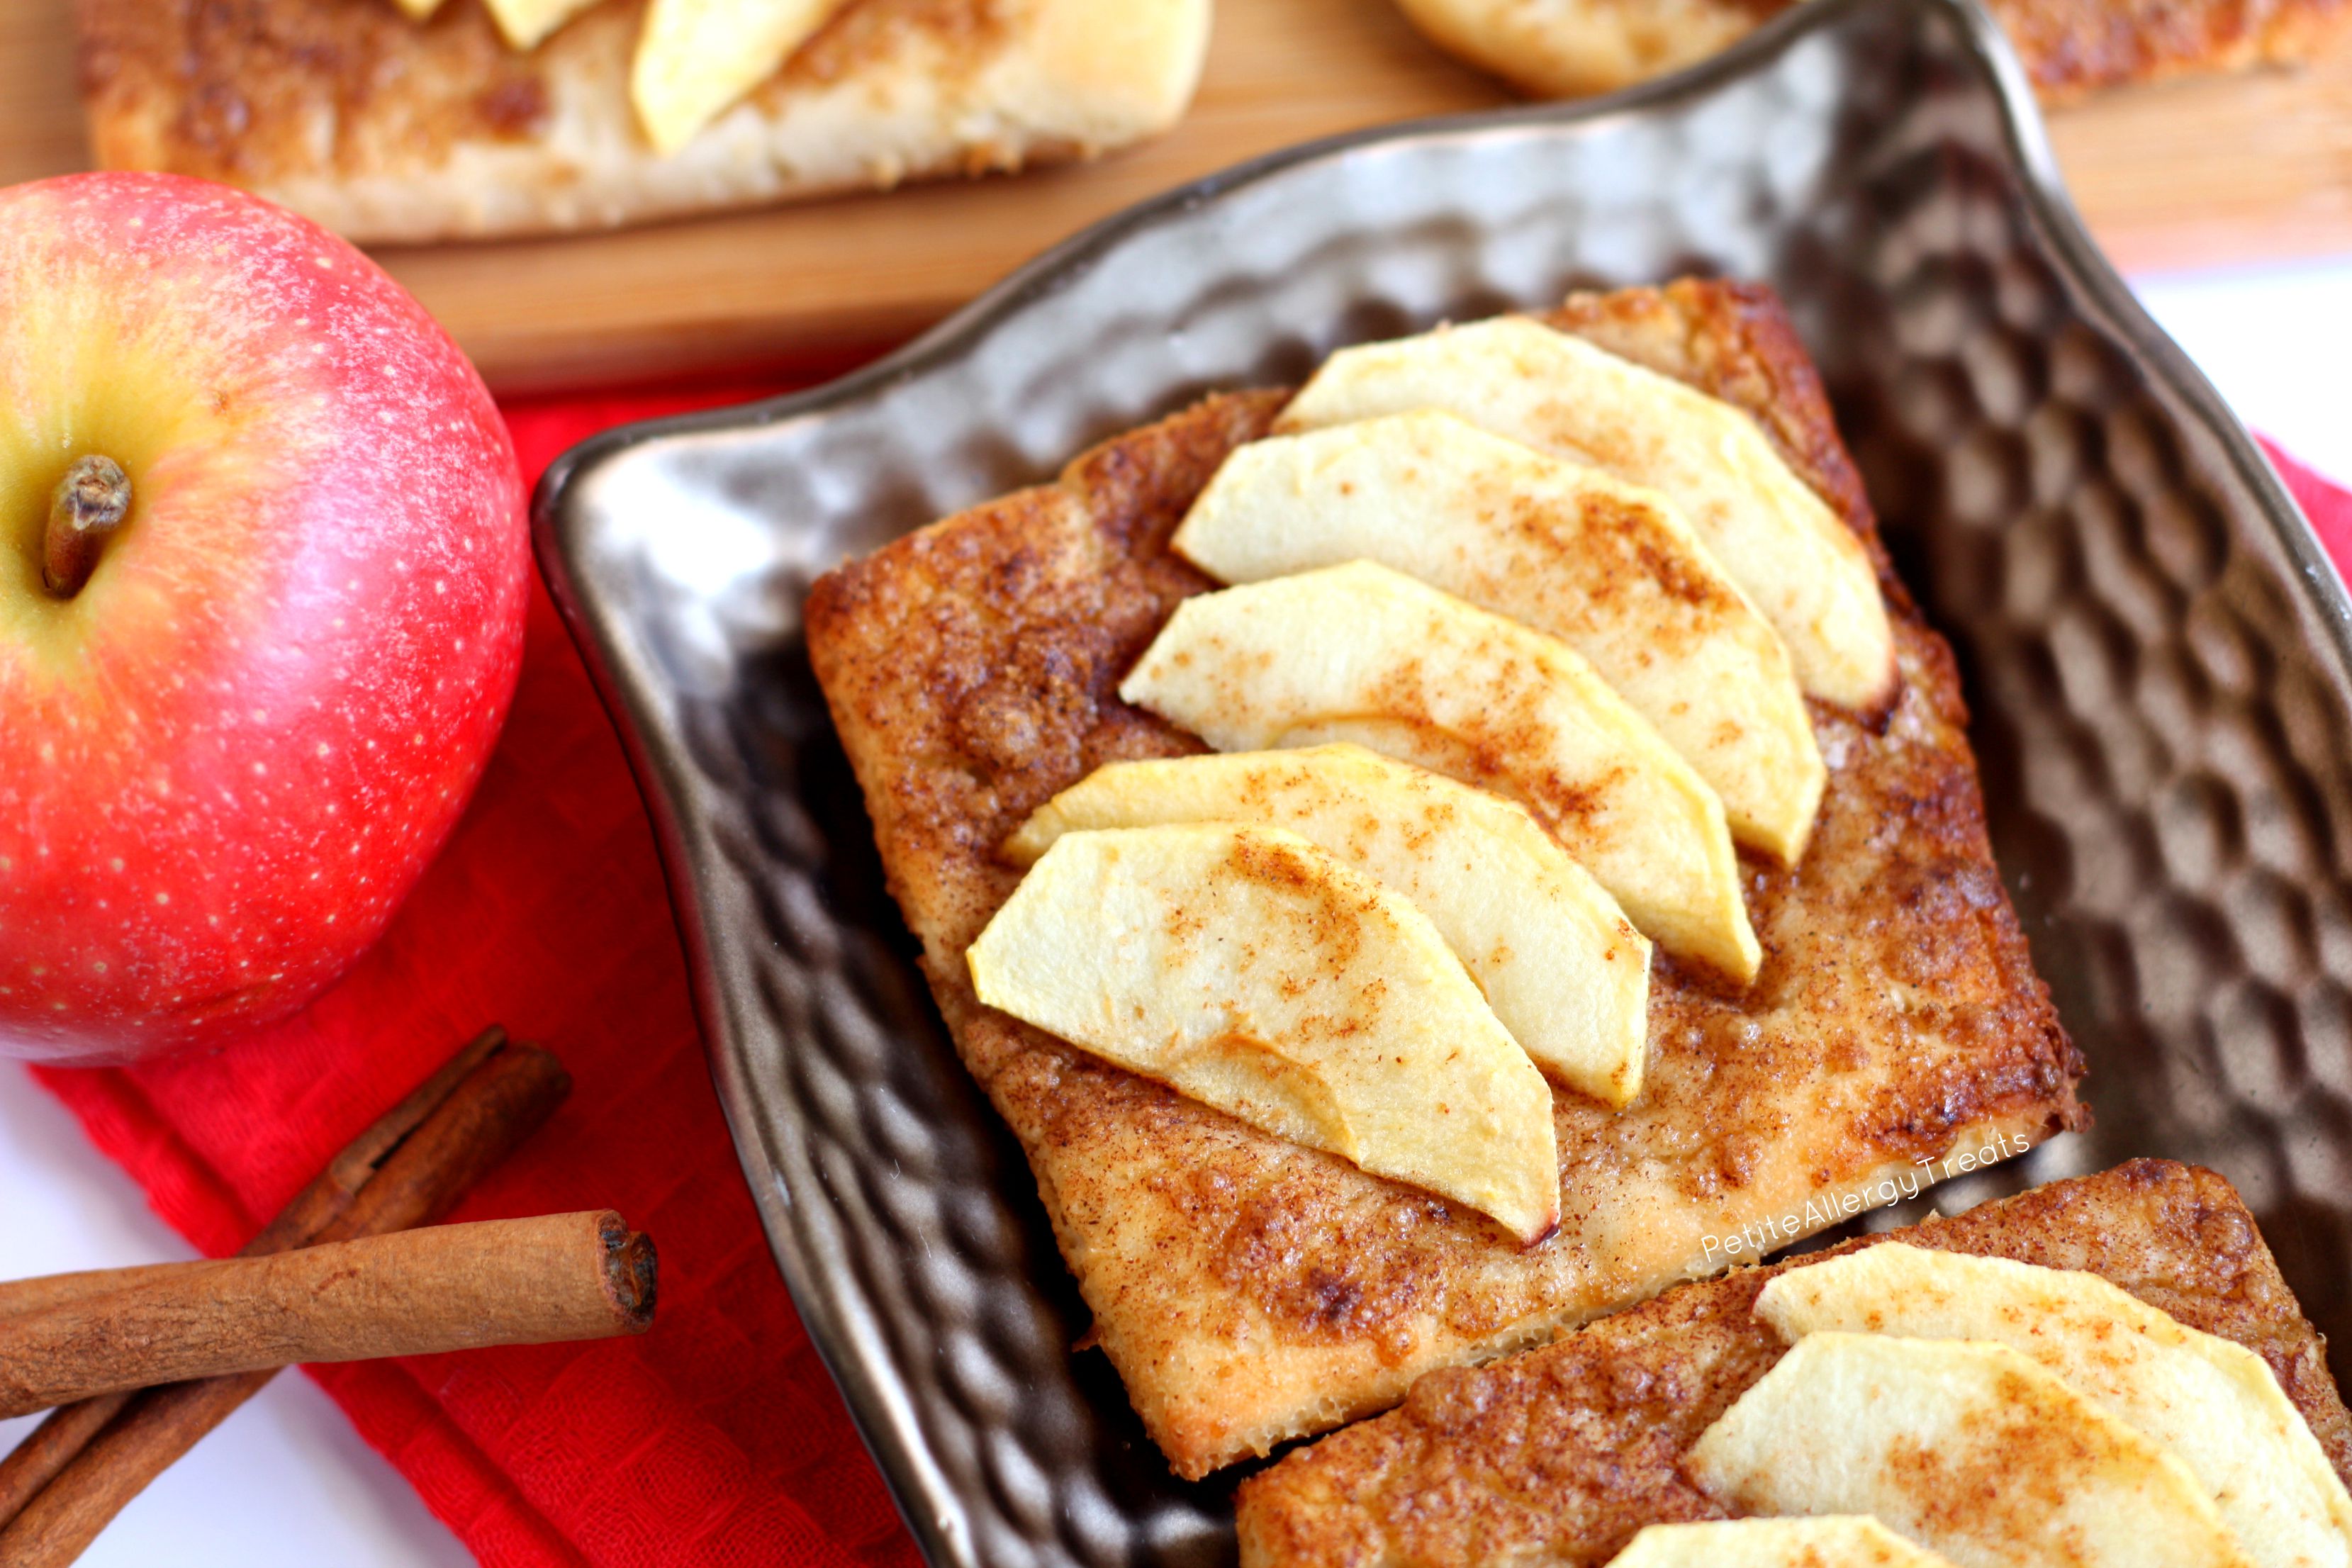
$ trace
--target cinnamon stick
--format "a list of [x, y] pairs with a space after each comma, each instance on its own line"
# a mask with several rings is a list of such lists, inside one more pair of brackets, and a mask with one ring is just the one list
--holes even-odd
[[310, 1238], [313, 1244], [402, 1230], [435, 1221], [546, 1121], [571, 1089], [571, 1079], [551, 1053], [533, 1046], [514, 1046], [499, 1052], [474, 1070], [463, 1087], [385, 1156], [371, 1179]]
[[142, 1268], [122, 1289], [59, 1304], [0, 1323], [0, 1419], [99, 1394], [286, 1365], [434, 1353], [498, 1345], [577, 1341], [640, 1332], [651, 1325], [656, 1265], [651, 1242], [608, 1211], [425, 1227], [249, 1258]]
[[[310, 1244], [326, 1225], [340, 1215], [373, 1175], [385, 1158], [461, 1086], [481, 1063], [508, 1044], [505, 1029], [494, 1025], [477, 1036], [425, 1081], [352, 1142], [239, 1252], [238, 1257], [263, 1256]], [[122, 1288], [143, 1276], [162, 1277], [186, 1265], [163, 1264], [129, 1268], [83, 1271], [0, 1282], [0, 1321], [80, 1298]], [[0, 1502], [0, 1523], [10, 1512]]]
[[[111, 1394], [78, 1402], [49, 1413], [0, 1463], [0, 1542], [5, 1542], [6, 1526], [89, 1447], [130, 1402], [131, 1394]], [[0, 1544], [0, 1563], [8, 1563], [5, 1544]]]
[[143, 1281], [166, 1279], [193, 1265], [183, 1263], [167, 1263], [108, 1269], [100, 1269], [0, 1281], [0, 1325], [26, 1315], [110, 1293]]
[[[354, 1142], [258, 1237], [252, 1247], [283, 1236], [331, 1241], [403, 1229], [436, 1217], [545, 1121], [570, 1089], [569, 1077], [552, 1055], [535, 1047], [506, 1047], [501, 1031], [481, 1037]], [[74, 1561], [119, 1510], [198, 1440], [266, 1385], [275, 1371], [264, 1371], [82, 1402], [55, 1412], [0, 1465], [0, 1563], [14, 1568], [58, 1568]]]
[[[477, 1074], [490, 1058], [508, 1049], [507, 1031], [495, 1025], [484, 1030], [332, 1158], [323, 1171], [240, 1251], [239, 1257], [262, 1256], [311, 1244], [347, 1211], [358, 1194], [374, 1181], [394, 1153], [462, 1090], [480, 1093]], [[517, 1054], [535, 1053], [539, 1059], [526, 1076], [543, 1080], [552, 1098], [520, 1136], [534, 1130], [569, 1089], [569, 1080], [551, 1056], [535, 1047], [518, 1047]]]

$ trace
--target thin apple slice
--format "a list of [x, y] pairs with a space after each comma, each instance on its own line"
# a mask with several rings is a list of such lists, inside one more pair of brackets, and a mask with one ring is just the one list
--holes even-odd
[[1005, 845], [1008, 858], [1027, 866], [1068, 832], [1215, 820], [1262, 824], [1293, 831], [1403, 896], [1426, 916], [1476, 982], [1492, 1010], [1537, 1065], [1579, 1091], [1620, 1108], [1638, 1094], [1645, 1058], [1648, 942], [1627, 922], [1615, 902], [1519, 805], [1350, 744], [1109, 763], [1038, 808]]
[[1873, 565], [1856, 536], [1785, 463], [1752, 419], [1727, 404], [1525, 317], [1503, 317], [1414, 337], [1347, 349], [1334, 354], [1283, 413], [1276, 429], [1292, 432], [1427, 407], [1444, 408], [1491, 432], [1561, 458], [1591, 464], [1668, 495], [1784, 639], [1804, 690], [1829, 702], [1867, 710], [1891, 696], [1895, 678], [1891, 632]]
[[1172, 539], [1172, 548], [1223, 583], [1249, 583], [1364, 557], [1567, 642], [1685, 757], [1721, 797], [1733, 837], [1789, 865], [1801, 854], [1826, 778], [1801, 692], [1780, 637], [1666, 498], [1584, 465], [1559, 461], [1437, 410], [1423, 410], [1243, 445], [1223, 464]]
[[404, 15], [413, 20], [424, 20], [432, 16], [439, 7], [444, 0], [396, 0], [399, 7]]
[[1832, 1515], [1792, 1519], [1752, 1518], [1644, 1527], [1607, 1568], [1952, 1568], [1949, 1560], [1903, 1539], [1869, 1516]]
[[981, 1001], [1265, 1130], [1489, 1214], [1525, 1244], [1540, 1240], [1558, 1226], [1559, 1184], [1549, 1088], [1429, 921], [1402, 896], [1287, 831], [1235, 824], [1193, 824], [1066, 834], [1036, 862], [967, 953]]
[[1790, 1341], [1824, 1331], [1883, 1332], [1923, 1339], [1960, 1339], [2004, 1343], [2032, 1359], [2105, 1411], [2177, 1455], [2217, 1501], [2221, 1518], [2261, 1568], [2342, 1568], [2352, 1562], [2352, 1501], [2316, 1439], [2261, 1356], [2237, 1344], [2189, 1328], [2094, 1274], [1888, 1243], [1789, 1271], [1766, 1285], [1756, 1312]]
[[1969, 1568], [2252, 1568], [2200, 1483], [2173, 1454], [2105, 1412], [2033, 1361], [2003, 1344], [1822, 1331], [1806, 1336], [1699, 1436], [1683, 1461], [1687, 1475], [1719, 1501], [1747, 1513], [1868, 1515]]
[[509, 47], [528, 52], [573, 16], [593, 4], [595, 0], [485, 0], [486, 6]]
[[1761, 956], [1741, 900], [1738, 868], [1719, 799], [1686, 763], [1566, 645], [1370, 562], [1358, 562], [1195, 596], [1183, 603], [1120, 687], [1121, 697], [1187, 728], [1221, 751], [1257, 751], [1346, 740], [1519, 800], [1616, 899], [1637, 928], [1673, 952], [1712, 966], [1743, 984], [1754, 976]]
[[677, 152], [701, 129], [772, 73], [837, 10], [846, 0], [650, 0], [632, 68], [630, 93], [641, 121], [656, 149], [665, 155]]

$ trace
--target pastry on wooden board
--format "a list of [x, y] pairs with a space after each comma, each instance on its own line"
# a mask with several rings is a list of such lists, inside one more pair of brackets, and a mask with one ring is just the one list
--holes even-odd
[[[1989, 0], [2044, 101], [2064, 101], [2112, 86], [2307, 60], [2352, 30], [2352, 6], [2336, 0]], [[1410, 19], [1437, 45], [1536, 97], [1573, 97], [1611, 91], [1688, 66], [1715, 54], [1789, 7], [1794, 0], [1396, 0]]]
[[1448, 1370], [1423, 1379], [1402, 1407], [1297, 1450], [1241, 1485], [1236, 1504], [1244, 1568], [1333, 1568], [1379, 1563], [1403, 1568], [1463, 1568], [1493, 1562], [1540, 1562], [1562, 1568], [1601, 1568], [1646, 1524], [1726, 1518], [1723, 1504], [1693, 1483], [1685, 1461], [1695, 1440], [1788, 1353], [1787, 1343], [1755, 1310], [1766, 1284], [1795, 1268], [1889, 1241], [2095, 1274], [2184, 1325], [2258, 1353], [2338, 1475], [2352, 1474], [2352, 1424], [2326, 1363], [2324, 1343], [2302, 1312], [2239, 1195], [2215, 1173], [2167, 1161], [2141, 1160], [1833, 1249], [1677, 1288], [1648, 1303], [1485, 1368]]
[[630, 96], [631, 72], [645, 15], [643, 0], [599, 0], [527, 52], [509, 46], [479, 0], [450, 0], [427, 20], [410, 20], [386, 0], [224, 0], [157, 5], [142, 0], [77, 0], [83, 91], [94, 150], [103, 167], [171, 170], [244, 185], [362, 242], [396, 242], [588, 229], [935, 178], [1008, 171], [1090, 157], [1167, 129], [1183, 111], [1201, 70], [1210, 0], [850, 0], [766, 80], [668, 155], [656, 151]]
[[979, 1004], [965, 953], [1022, 877], [999, 848], [1037, 807], [1108, 762], [1200, 752], [1201, 741], [1118, 697], [1117, 687], [1181, 603], [1214, 586], [1166, 543], [1228, 453], [1272, 430], [1288, 393], [1222, 395], [1085, 453], [1056, 481], [951, 517], [820, 579], [806, 612], [811, 655], [871, 813], [886, 870], [961, 1055], [1024, 1145], [1062, 1248], [1132, 1401], [1177, 1473], [1190, 1478], [1394, 1405], [1422, 1373], [1522, 1348], [1723, 1264], [1704, 1240], [1788, 1216], [1780, 1242], [1844, 1218], [1850, 1199], [1959, 1148], [2018, 1149], [2086, 1121], [2073, 1089], [2083, 1064], [2060, 1026], [1992, 861], [1953, 657], [1894, 577], [1819, 383], [1776, 299], [1746, 285], [1687, 282], [1573, 299], [1542, 320], [1748, 410], [1790, 466], [1865, 542], [1893, 623], [1900, 680], [1890, 708], [1868, 715], [1811, 705], [1829, 779], [1808, 849], [1793, 869], [1741, 861], [1762, 971], [1742, 990], [1659, 952], [1651, 973], [1649, 1066], [1641, 1097], [1622, 1111], [1559, 1089], [1553, 1121], [1562, 1177], [1559, 1231], [1529, 1248], [1491, 1219], [1240, 1121]]

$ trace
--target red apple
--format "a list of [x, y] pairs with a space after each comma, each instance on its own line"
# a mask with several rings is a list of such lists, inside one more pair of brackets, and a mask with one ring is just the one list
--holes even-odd
[[[226, 186], [163, 175], [99, 173], [0, 190], [0, 1053], [52, 1061], [119, 1060], [222, 1038], [298, 1008], [352, 963], [379, 933], [457, 819], [499, 732], [518, 676], [530, 573], [522, 483], [504, 425], [469, 363], [421, 307], [359, 251], [306, 221]], [[85, 455], [111, 458], [130, 481], [128, 516], [81, 563], [50, 550], [52, 492]]]

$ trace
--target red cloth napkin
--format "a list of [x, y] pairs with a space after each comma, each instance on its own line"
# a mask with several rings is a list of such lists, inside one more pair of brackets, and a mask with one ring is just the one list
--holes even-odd
[[2309, 521], [2323, 547], [2347, 582], [2352, 582], [2352, 492], [2296, 461], [2267, 439], [2258, 437], [2260, 444]]
[[[506, 733], [467, 818], [377, 949], [299, 1017], [215, 1056], [131, 1069], [39, 1072], [100, 1147], [141, 1181], [162, 1216], [209, 1254], [233, 1251], [341, 1145], [481, 1025], [494, 1020], [557, 1048], [577, 1079], [572, 1100], [525, 1151], [488, 1181], [454, 1217], [471, 1219], [613, 1205], [658, 1239], [664, 1268], [659, 1324], [643, 1339], [317, 1368], [311, 1373], [485, 1564], [806, 1564], [914, 1568], [919, 1556], [772, 1268], [704, 1067], [651, 832], [618, 743], [544, 592], [534, 598], [522, 680]], [[615, 423], [782, 390], [748, 384], [694, 392], [511, 405], [508, 415], [529, 474], [576, 440]], [[2272, 456], [2339, 565], [2352, 564], [2352, 497], [2273, 450]]]

